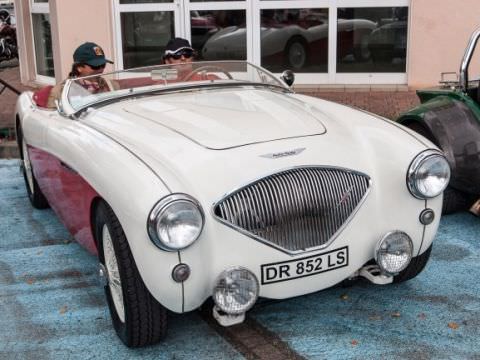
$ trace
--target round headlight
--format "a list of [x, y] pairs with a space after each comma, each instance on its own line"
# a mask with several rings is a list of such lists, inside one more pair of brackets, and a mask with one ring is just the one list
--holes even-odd
[[418, 155], [411, 164], [408, 171], [407, 180], [408, 187], [412, 195], [420, 199], [424, 199], [436, 197], [444, 191], [447, 186], [450, 179], [450, 167], [444, 155], [435, 150], [426, 150]]
[[216, 305], [224, 312], [228, 314], [242, 314], [251, 308], [255, 303], [258, 297], [259, 289], [258, 281], [255, 275], [247, 269], [239, 267], [224, 270], [217, 279], [213, 292], [213, 299]]
[[204, 215], [200, 204], [193, 198], [185, 194], [171, 194], [159, 201], [150, 212], [147, 226], [149, 235], [154, 244], [163, 250], [172, 251], [180, 250], [189, 246], [198, 239], [203, 228], [204, 220]]
[[411, 239], [405, 232], [399, 231], [394, 231], [385, 235], [379, 243], [376, 249], [375, 255], [375, 259], [380, 268], [385, 272], [391, 274], [396, 274], [405, 269], [411, 261], [413, 250], [413, 244]]

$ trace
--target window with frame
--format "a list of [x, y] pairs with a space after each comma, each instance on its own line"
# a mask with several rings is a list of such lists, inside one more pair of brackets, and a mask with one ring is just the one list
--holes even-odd
[[48, 0], [31, 0], [31, 16], [35, 66], [37, 78], [45, 77], [47, 81], [55, 76], [53, 57], [51, 30], [49, 8]]
[[[196, 60], [248, 60], [278, 74], [287, 69], [295, 70], [297, 84], [405, 84], [407, 80], [407, 52], [409, 7], [411, 0], [248, 0], [129, 0], [115, 0], [120, 27], [117, 33], [121, 33], [120, 46], [124, 67], [128, 67], [158, 63], [168, 37], [179, 36], [190, 40], [197, 53]], [[142, 11], [167, 11], [169, 15], [167, 25], [155, 27], [147, 36], [142, 36], [142, 40], [152, 39], [150, 49], [146, 44], [134, 43], [127, 35], [125, 18], [139, 16]], [[137, 21], [136, 31], [146, 31], [152, 21]], [[145, 56], [130, 63], [128, 59], [131, 53], [137, 55], [141, 51]]]

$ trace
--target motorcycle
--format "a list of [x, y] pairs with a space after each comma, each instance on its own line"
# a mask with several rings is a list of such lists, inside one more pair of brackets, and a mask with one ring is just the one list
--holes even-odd
[[18, 53], [16, 33], [15, 27], [11, 25], [10, 14], [5, 10], [0, 10], [0, 62], [5, 61], [11, 60], [18, 57]]

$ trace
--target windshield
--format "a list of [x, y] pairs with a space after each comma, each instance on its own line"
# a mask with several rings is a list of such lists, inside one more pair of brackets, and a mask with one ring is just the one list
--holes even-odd
[[64, 109], [66, 113], [73, 113], [107, 100], [121, 99], [133, 95], [137, 95], [196, 87], [202, 87], [239, 84], [250, 84], [280, 87], [288, 90], [288, 87], [266, 70], [246, 62], [240, 61], [211, 61], [207, 62], [200, 62], [163, 65], [125, 70], [104, 74], [68, 80], [65, 86], [62, 101], [66, 102]]

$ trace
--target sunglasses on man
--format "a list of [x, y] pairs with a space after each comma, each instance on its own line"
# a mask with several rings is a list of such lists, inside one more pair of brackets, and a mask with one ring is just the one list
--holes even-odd
[[102, 65], [95, 66], [88, 64], [87, 65], [93, 70], [97, 70], [104, 69], [106, 66], [106, 64], [102, 64]]
[[177, 60], [181, 59], [182, 56], [187, 59], [193, 57], [194, 55], [194, 51], [190, 49], [182, 49], [172, 54], [171, 54], [166, 57], [171, 58]]

